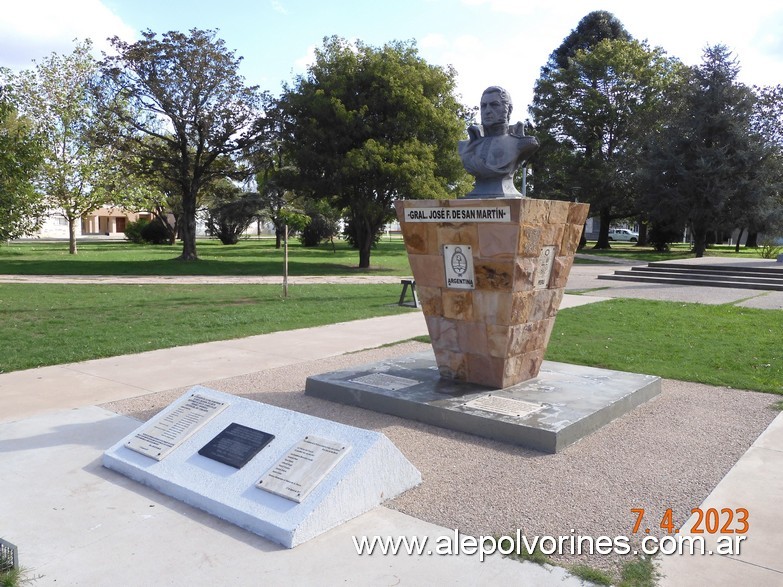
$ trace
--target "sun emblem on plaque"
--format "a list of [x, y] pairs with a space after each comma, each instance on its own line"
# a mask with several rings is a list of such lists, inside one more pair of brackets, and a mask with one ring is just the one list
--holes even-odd
[[451, 258], [451, 266], [454, 272], [459, 276], [464, 275], [467, 270], [468, 266], [467, 259], [462, 251], [461, 247], [456, 247], [454, 252]]

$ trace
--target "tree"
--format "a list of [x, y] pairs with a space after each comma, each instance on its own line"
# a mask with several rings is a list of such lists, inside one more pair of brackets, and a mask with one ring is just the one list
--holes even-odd
[[21, 113], [34, 122], [43, 146], [44, 161], [36, 182], [46, 198], [47, 204], [65, 217], [69, 227], [69, 253], [76, 254], [76, 224], [85, 215], [97, 209], [107, 202], [111, 168], [112, 154], [109, 148], [97, 145], [92, 131], [99, 118], [99, 106], [93, 98], [92, 92], [98, 73], [97, 64], [90, 54], [92, 43], [88, 40], [77, 45], [70, 55], [62, 56], [54, 53], [30, 70], [23, 71], [14, 80], [14, 90]]
[[470, 183], [458, 157], [456, 146], [464, 131], [464, 111], [454, 96], [455, 72], [428, 64], [420, 57], [414, 44], [395, 42], [376, 49], [357, 41], [354, 47], [341, 38], [333, 37], [324, 41], [306, 75], [297, 77], [293, 87], [286, 86], [277, 104], [285, 129], [286, 152], [297, 173], [285, 175], [286, 186], [303, 196], [319, 199], [334, 198], [336, 207], [346, 209], [347, 221], [359, 253], [359, 268], [369, 268], [372, 244], [387, 222], [394, 217], [392, 201], [399, 198], [448, 198], [467, 191]]
[[142, 40], [130, 45], [116, 37], [110, 40], [118, 55], [105, 58], [102, 67], [108, 90], [101, 95], [109, 116], [105, 120], [107, 129], [116, 129], [115, 121], [122, 123], [119, 131], [105, 133], [123, 153], [137, 158], [177, 187], [181, 200], [181, 237], [184, 244], [180, 260], [196, 260], [196, 215], [200, 191], [214, 179], [235, 175], [236, 169], [230, 161], [250, 149], [261, 137], [262, 128], [258, 123], [260, 95], [256, 86], [247, 87], [237, 70], [242, 60], [226, 49], [224, 41], [216, 37], [215, 31], [192, 29], [189, 35], [174, 31], [165, 33], [160, 39], [149, 29], [142, 33]]
[[334, 237], [338, 236], [340, 232], [339, 222], [341, 217], [341, 212], [330, 206], [328, 201], [324, 200], [310, 200], [305, 202], [304, 211], [310, 219], [309, 223], [300, 231], [300, 241], [304, 247], [314, 247], [327, 240], [331, 242], [333, 250], [335, 252]]
[[767, 149], [767, 155], [763, 161], [763, 167], [758, 170], [766, 176], [759, 186], [764, 190], [763, 204], [758, 211], [755, 223], [751, 224], [746, 246], [758, 246], [757, 238], [760, 231], [774, 235], [783, 235], [783, 85], [753, 88], [755, 99], [751, 123], [752, 131], [762, 137]]
[[628, 35], [616, 19], [604, 11], [587, 15], [577, 28], [551, 56], [536, 84], [534, 100], [530, 111], [541, 148], [534, 160], [534, 194], [546, 193], [550, 197], [589, 202], [600, 217], [601, 224], [597, 248], [609, 248], [608, 232], [611, 219], [630, 216], [639, 212], [636, 197], [636, 171], [643, 154], [641, 150], [642, 138], [658, 125], [666, 87], [677, 70], [677, 62], [667, 58], [661, 48], [650, 49], [646, 44], [627, 39]]
[[590, 51], [603, 40], [618, 40], [631, 41], [632, 37], [617, 18], [613, 14], [606, 11], [593, 11], [582, 18], [575, 29], [566, 37], [558, 48], [553, 51], [546, 64], [542, 69], [542, 77], [544, 78], [560, 69], [568, 69], [570, 60], [575, 57], [579, 51], [586, 52]]
[[[44, 209], [42, 198], [35, 190], [33, 183], [42, 160], [41, 143], [33, 131], [30, 121], [20, 118], [8, 95], [6, 88], [0, 87], [0, 244], [5, 241], [32, 233], [38, 228]], [[1, 72], [6, 76], [9, 72]]]
[[258, 217], [261, 206], [261, 199], [257, 193], [245, 192], [229, 180], [223, 179], [215, 182], [209, 189], [208, 226], [210, 233], [218, 238], [224, 246], [236, 244], [254, 220]]
[[723, 44], [705, 48], [702, 65], [691, 69], [686, 80], [674, 88], [669, 119], [666, 126], [652, 143], [649, 153], [647, 178], [655, 196], [655, 205], [651, 210], [652, 217], [663, 217], [663, 224], [675, 217], [686, 220], [692, 229], [695, 257], [702, 257], [706, 248], [708, 231], [716, 229], [727, 223], [748, 222], [754, 210], [759, 210], [767, 192], [767, 161], [772, 154], [762, 136], [753, 130], [752, 121], [754, 102], [753, 91], [736, 81], [739, 68], [730, 51]]

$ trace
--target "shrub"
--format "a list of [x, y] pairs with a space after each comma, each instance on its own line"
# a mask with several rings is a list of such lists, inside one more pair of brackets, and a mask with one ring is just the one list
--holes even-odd
[[168, 244], [169, 242], [169, 230], [159, 218], [154, 219], [141, 228], [141, 236], [144, 242], [150, 243], [155, 245]]
[[783, 251], [783, 245], [778, 244], [777, 240], [770, 238], [765, 238], [762, 242], [759, 251], [761, 258], [766, 259], [776, 259]]
[[301, 243], [304, 247], [314, 247], [318, 245], [322, 242], [334, 238], [339, 232], [339, 227], [337, 222], [319, 213], [310, 214], [310, 222], [301, 231], [299, 239]]
[[142, 235], [142, 232], [145, 226], [149, 225], [149, 220], [145, 218], [139, 218], [138, 220], [127, 223], [124, 233], [127, 240], [133, 243], [140, 244], [144, 242]]
[[677, 228], [658, 223], [653, 223], [650, 228], [648, 236], [648, 242], [656, 251], [663, 252], [668, 252], [670, 249], [669, 244], [676, 241], [680, 238], [681, 232], [679, 228]]
[[225, 245], [232, 245], [237, 243], [242, 235], [257, 217], [262, 205], [259, 195], [255, 193], [243, 193], [237, 189], [231, 192], [236, 200], [224, 200], [209, 209], [208, 226], [210, 233], [217, 237]]

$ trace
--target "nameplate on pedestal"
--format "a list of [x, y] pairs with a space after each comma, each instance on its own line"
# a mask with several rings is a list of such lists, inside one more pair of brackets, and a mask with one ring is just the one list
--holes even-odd
[[221, 402], [198, 394], [193, 394], [174, 410], [163, 417], [153, 421], [146, 427], [139, 432], [125, 444], [127, 448], [154, 459], [160, 461], [229, 405], [225, 402]]
[[534, 289], [543, 289], [548, 288], [550, 278], [552, 273], [553, 265], [556, 253], [556, 246], [546, 246], [543, 247], [539, 256], [534, 278]]
[[383, 373], [373, 373], [354, 378], [349, 380], [350, 382], [357, 383], [391, 391], [395, 391], [416, 385], [420, 383], [420, 381], [412, 379], [400, 377]]
[[298, 503], [302, 502], [312, 490], [316, 487], [347, 453], [351, 449], [346, 443], [309, 435], [298, 443], [273, 466], [257, 483], [256, 487]]
[[478, 409], [498, 414], [518, 417], [522, 417], [542, 409], [544, 406], [540, 404], [496, 396], [490, 394], [467, 402], [463, 405], [466, 407]]
[[460, 244], [462, 245], [443, 245], [443, 255], [446, 286], [451, 289], [475, 289], [475, 274], [474, 269], [472, 247], [469, 245]]
[[511, 210], [509, 206], [499, 207], [459, 207], [405, 208], [404, 217], [405, 222], [438, 222], [442, 223], [455, 222], [511, 222]]

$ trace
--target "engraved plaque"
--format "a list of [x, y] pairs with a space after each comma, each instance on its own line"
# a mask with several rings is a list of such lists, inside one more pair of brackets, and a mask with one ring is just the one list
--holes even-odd
[[505, 398], [491, 395], [487, 395], [470, 401], [465, 403], [463, 406], [478, 409], [499, 414], [517, 417], [522, 417], [530, 414], [543, 408], [543, 405], [509, 398]]
[[372, 373], [349, 380], [351, 382], [358, 383], [391, 391], [407, 388], [420, 383], [419, 381], [407, 378], [381, 373]]
[[472, 254], [472, 247], [469, 245], [443, 245], [443, 253], [446, 282], [447, 287], [453, 289], [475, 289], [475, 281], [474, 268]]
[[125, 446], [130, 449], [160, 461], [229, 405], [225, 402], [221, 402], [198, 394], [192, 394], [179, 406], [165, 416], [152, 422], [127, 442]]
[[404, 216], [406, 222], [502, 222], [511, 222], [511, 210], [509, 206], [501, 206], [499, 207], [439, 207], [427, 208], [411, 207], [405, 209]]
[[257, 483], [256, 487], [298, 503], [302, 502], [313, 489], [317, 486], [345, 455], [350, 450], [350, 446], [344, 443], [309, 435], [298, 443], [273, 466]]
[[555, 246], [547, 246], [543, 247], [537, 263], [534, 280], [534, 289], [540, 289], [547, 288], [549, 283], [553, 267], [556, 248]]
[[272, 440], [276, 437], [271, 434], [233, 422], [197, 452], [206, 457], [239, 469], [246, 464]]

